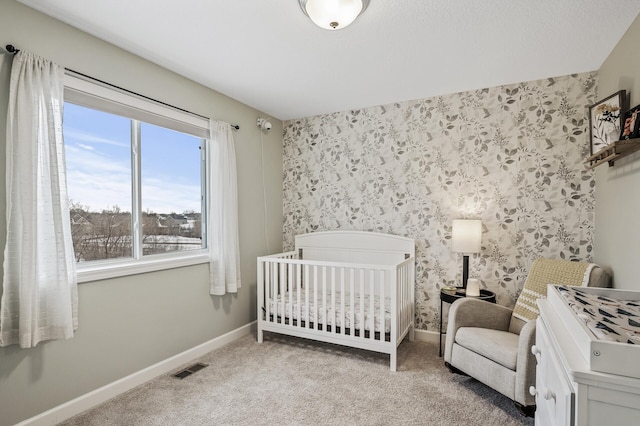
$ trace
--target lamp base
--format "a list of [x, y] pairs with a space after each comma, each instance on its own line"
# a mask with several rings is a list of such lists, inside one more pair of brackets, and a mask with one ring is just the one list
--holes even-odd
[[469, 256], [467, 255], [463, 255], [463, 269], [462, 288], [466, 290], [468, 278], [469, 272]]

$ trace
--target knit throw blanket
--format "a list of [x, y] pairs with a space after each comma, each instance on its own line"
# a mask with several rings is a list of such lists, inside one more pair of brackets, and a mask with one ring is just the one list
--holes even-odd
[[539, 312], [536, 300], [540, 298], [546, 298], [548, 284], [553, 284], [569, 286], [587, 286], [590, 276], [591, 271], [595, 265], [591, 263], [577, 262], [573, 262], [562, 260], [538, 258], [534, 262], [529, 273], [522, 291], [516, 303], [513, 313], [515, 317], [525, 321], [535, 320], [538, 316]]

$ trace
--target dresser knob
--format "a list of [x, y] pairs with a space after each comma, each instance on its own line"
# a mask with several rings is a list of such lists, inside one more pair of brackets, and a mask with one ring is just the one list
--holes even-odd
[[554, 393], [548, 389], [545, 389], [542, 396], [545, 400], [549, 400], [551, 399], [555, 400], [556, 398], [556, 397], [555, 393]]
[[530, 395], [535, 397], [537, 395], [537, 391], [535, 387], [534, 386], [530, 386], [529, 389], [529, 393]]
[[531, 348], [531, 353], [535, 356], [537, 363], [540, 363], [541, 351], [536, 345], [533, 345]]

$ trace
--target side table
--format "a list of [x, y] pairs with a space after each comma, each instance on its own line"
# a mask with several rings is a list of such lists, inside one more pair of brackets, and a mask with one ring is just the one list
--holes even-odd
[[[447, 334], [443, 330], [443, 320], [442, 316], [443, 308], [443, 303], [451, 304], [457, 300], [466, 296], [466, 290], [462, 288], [456, 288], [456, 291], [440, 289], [440, 316], [439, 339], [439, 357], [442, 357], [442, 336]], [[484, 289], [480, 289], [480, 296], [468, 296], [478, 299], [493, 303], [496, 303], [496, 296], [494, 292]]]

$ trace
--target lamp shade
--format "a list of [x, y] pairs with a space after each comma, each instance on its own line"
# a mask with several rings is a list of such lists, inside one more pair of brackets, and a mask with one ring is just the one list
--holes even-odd
[[324, 29], [331, 30], [335, 30], [344, 28], [352, 23], [364, 10], [368, 4], [369, 0], [298, 0], [303, 11], [315, 24]]
[[477, 253], [481, 251], [482, 224], [481, 220], [475, 220], [457, 219], [452, 221], [452, 249], [454, 252], [465, 253]]

